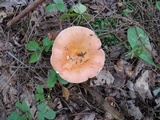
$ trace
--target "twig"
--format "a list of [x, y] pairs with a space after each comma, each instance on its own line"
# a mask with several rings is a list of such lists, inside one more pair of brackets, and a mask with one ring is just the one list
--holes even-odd
[[98, 105], [101, 105], [103, 107], [104, 111], [109, 112], [115, 119], [120, 120], [124, 120], [124, 118], [123, 114], [122, 114], [119, 112], [113, 107], [112, 107], [108, 101], [103, 99], [103, 98], [99, 93], [98, 95], [97, 91], [90, 87], [89, 86], [87, 83], [84, 83], [82, 84], [85, 89], [91, 94], [93, 98], [97, 101]]
[[8, 28], [9, 27], [13, 25], [13, 24], [17, 22], [22, 18], [27, 15], [27, 14], [33, 10], [40, 4], [45, 0], [36, 0], [36, 1], [32, 3], [32, 4], [27, 7], [22, 11], [15, 17], [10, 21], [7, 23]]

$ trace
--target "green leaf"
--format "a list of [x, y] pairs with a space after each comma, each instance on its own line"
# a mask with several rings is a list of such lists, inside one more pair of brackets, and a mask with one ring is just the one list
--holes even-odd
[[63, 3], [63, 0], [55, 0], [53, 1], [57, 4]]
[[41, 51], [36, 51], [38, 52], [34, 52], [31, 56], [29, 62], [29, 63], [33, 63], [38, 61], [41, 57]]
[[18, 119], [21, 120], [27, 120], [27, 115], [25, 114], [23, 115]]
[[32, 51], [42, 50], [41, 49], [41, 48], [37, 42], [35, 41], [29, 41], [28, 45], [27, 46], [27, 50]]
[[29, 118], [32, 118], [32, 114], [30, 113], [30, 109], [27, 105], [26, 102], [23, 101], [22, 103], [18, 102], [16, 102], [16, 107], [18, 108], [23, 112], [25, 112], [25, 114], [20, 117], [19, 120], [27, 120], [27, 116], [25, 115], [27, 114]]
[[16, 102], [16, 107], [20, 109], [21, 111], [26, 112], [26, 108], [25, 110], [24, 106], [21, 106], [23, 105], [19, 102]]
[[[133, 50], [134, 52], [135, 50], [135, 54], [137, 58], [138, 57], [152, 65], [154, 64], [153, 59], [149, 51], [151, 51], [151, 45], [148, 37], [144, 31], [139, 27], [135, 26], [137, 27], [130, 27], [127, 32], [128, 41]], [[139, 50], [141, 51], [136, 51]]]
[[45, 120], [44, 115], [42, 112], [38, 112], [37, 115], [38, 120]]
[[55, 70], [53, 69], [52, 68], [50, 75], [48, 77], [47, 82], [47, 86], [48, 88], [52, 88], [55, 84], [57, 80], [56, 77], [57, 74]]
[[18, 120], [20, 116], [19, 115], [17, 111], [13, 111], [7, 118], [7, 120]]
[[57, 74], [58, 80], [60, 83], [66, 85], [64, 84], [68, 84], [68, 82], [62, 78], [58, 75]]
[[84, 13], [87, 9], [86, 6], [82, 5], [84, 4], [79, 3], [73, 7], [73, 11], [79, 14], [80, 14]]
[[25, 101], [22, 101], [22, 107], [24, 110], [22, 111], [26, 112], [30, 112], [30, 108], [28, 106]]
[[64, 12], [66, 8], [65, 4], [61, 3], [57, 4], [56, 3], [56, 7], [59, 11]]
[[141, 49], [137, 50], [136, 51], [135, 49], [134, 54], [135, 57], [139, 57], [143, 52], [143, 50]]
[[70, 13], [74, 12], [73, 8], [75, 8], [73, 7], [71, 8], [70, 8], [68, 12]]
[[40, 100], [40, 96], [42, 95], [39, 94], [35, 94], [35, 99], [36, 101]]
[[56, 115], [56, 112], [52, 110], [47, 110], [47, 112], [45, 114], [45, 118], [50, 119], [54, 119]]
[[133, 12], [135, 10], [128, 9], [128, 8], [124, 10], [123, 11], [123, 15], [125, 15], [125, 16]]
[[146, 51], [143, 51], [141, 55], [139, 57], [146, 62], [150, 64], [154, 65], [154, 62], [152, 56], [150, 55], [151, 54]]
[[46, 104], [44, 103], [42, 103], [37, 106], [38, 110], [42, 112], [42, 113], [46, 113]]
[[50, 4], [45, 8], [46, 12], [54, 12], [52, 11], [56, 10], [56, 4]]
[[30, 112], [30, 110], [25, 101], [22, 101], [22, 103], [18, 102], [16, 102], [16, 107], [18, 108], [23, 112]]
[[75, 13], [69, 14], [71, 13], [65, 13], [60, 16], [62, 19], [73, 17], [76, 17], [80, 14]]
[[41, 102], [45, 101], [45, 98], [43, 94], [39, 96], [39, 98]]
[[42, 43], [45, 48], [45, 52], [48, 52], [52, 45], [53, 45], [53, 41], [48, 39], [48, 37], [44, 38], [46, 39], [43, 39]]
[[160, 10], [160, 1], [157, 1], [156, 4], [157, 9]]
[[36, 101], [40, 100], [41, 102], [45, 101], [45, 99], [44, 94], [35, 94], [35, 99]]
[[84, 13], [82, 14], [84, 18], [82, 19], [86, 18], [84, 19], [89, 19], [90, 17], [90, 15], [86, 13]]
[[48, 52], [50, 49], [52, 45], [49, 45], [45, 47], [45, 52]]
[[42, 86], [37, 86], [36, 89], [39, 94], [43, 94], [44, 92]]
[[47, 37], [43, 39], [42, 42], [43, 46], [45, 47], [51, 44], [52, 43], [51, 40], [50, 41], [48, 37]]

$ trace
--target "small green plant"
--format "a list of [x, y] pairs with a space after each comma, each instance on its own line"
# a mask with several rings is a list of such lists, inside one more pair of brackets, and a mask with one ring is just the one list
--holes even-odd
[[56, 112], [50, 109], [47, 109], [47, 107], [45, 103], [42, 103], [37, 106], [38, 110], [37, 116], [38, 120], [45, 120], [45, 118], [51, 120], [53, 120], [55, 118], [56, 114]]
[[129, 53], [131, 54], [128, 54], [126, 58], [129, 58], [136, 57], [140, 58], [146, 62], [150, 64], [154, 65], [154, 63], [151, 53], [151, 48], [152, 50], [151, 45], [149, 39], [147, 35], [140, 27], [136, 26], [134, 27], [130, 27], [127, 32], [128, 41], [132, 49], [133, 50]]
[[31, 51], [32, 53], [32, 54], [29, 60], [29, 63], [33, 63], [38, 61], [41, 57], [41, 55], [43, 51], [48, 52], [50, 49], [53, 43], [53, 41], [48, 39], [48, 37], [47, 37], [43, 39], [41, 44], [43, 45], [41, 45], [37, 42], [34, 40], [29, 41], [28, 45], [27, 46], [27, 50]]
[[41, 100], [39, 101], [44, 102], [45, 101], [44, 92], [43, 88], [40, 86], [36, 87], [37, 94], [36, 92], [35, 96], [35, 99], [36, 101]]
[[57, 9], [58, 10], [62, 12], [64, 12], [66, 8], [65, 4], [64, 4], [63, 0], [53, 0], [54, 2], [54, 4], [50, 4], [45, 8], [46, 12], [52, 12]]
[[68, 84], [68, 82], [63, 79], [59, 76], [59, 73], [58, 75], [54, 69], [53, 68], [50, 72], [50, 74], [47, 80], [47, 86], [48, 88], [52, 88], [55, 84], [58, 80], [61, 84]]
[[85, 13], [87, 9], [86, 6], [80, 3], [78, 3], [78, 4], [74, 6], [74, 7], [69, 10], [69, 13], [65, 13], [61, 15], [61, 18], [64, 19], [65, 18], [76, 17], [76, 20], [78, 24], [81, 20], [90, 18], [90, 15], [86, 13]]
[[123, 10], [122, 15], [126, 16], [132, 13], [134, 10], [130, 8], [127, 8]]
[[119, 9], [118, 13], [123, 15], [124, 16], [130, 15], [133, 11], [134, 12], [135, 9], [138, 4], [138, 3], [133, 1], [132, 3], [130, 0], [125, 0], [123, 3], [123, 7], [120, 9]]
[[97, 35], [101, 40], [103, 46], [108, 45], [112, 46], [118, 44], [120, 41], [113, 35], [115, 34], [109, 33], [110, 31], [110, 27], [114, 28], [115, 27], [116, 29], [117, 21], [115, 19], [111, 18], [103, 19], [105, 18], [96, 18], [95, 21], [93, 21], [91, 25], [93, 29], [94, 29]]
[[157, 1], [156, 4], [157, 9], [160, 10], [160, 1]]
[[30, 109], [27, 105], [26, 102], [23, 101], [22, 103], [18, 102], [16, 102], [16, 107], [22, 112], [21, 116], [17, 111], [18, 110], [13, 111], [8, 117], [7, 120], [23, 120], [32, 119], [33, 118], [31, 112], [30, 113]]

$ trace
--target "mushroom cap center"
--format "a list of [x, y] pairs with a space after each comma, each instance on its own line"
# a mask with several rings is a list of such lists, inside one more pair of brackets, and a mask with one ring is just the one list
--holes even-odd
[[88, 61], [90, 57], [89, 53], [89, 49], [88, 51], [87, 49], [82, 47], [83, 48], [79, 48], [76, 44], [76, 46], [73, 46], [65, 47], [65, 53], [63, 53], [67, 55], [66, 56], [67, 61], [66, 65], [63, 66], [63, 68], [68, 68], [68, 69], [72, 67], [74, 67], [72, 68], [78, 67], [83, 64], [87, 62]]

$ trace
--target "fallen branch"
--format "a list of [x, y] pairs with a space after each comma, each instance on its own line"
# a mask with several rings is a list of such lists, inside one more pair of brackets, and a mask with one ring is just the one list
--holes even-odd
[[36, 0], [36, 1], [32, 3], [32, 4], [27, 7], [22, 11], [15, 17], [10, 21], [7, 23], [7, 27], [9, 27], [13, 25], [13, 24], [17, 22], [22, 18], [27, 15], [27, 14], [33, 10], [45, 0]]
[[97, 91], [90, 87], [89, 86], [87, 83], [84, 83], [82, 84], [85, 89], [91, 94], [93, 98], [97, 101], [98, 105], [101, 105], [103, 107], [104, 111], [109, 112], [115, 119], [120, 120], [124, 120], [124, 118], [123, 114], [122, 114], [119, 112], [113, 107], [112, 107], [108, 101], [103, 99], [103, 98], [99, 93], [98, 95]]

